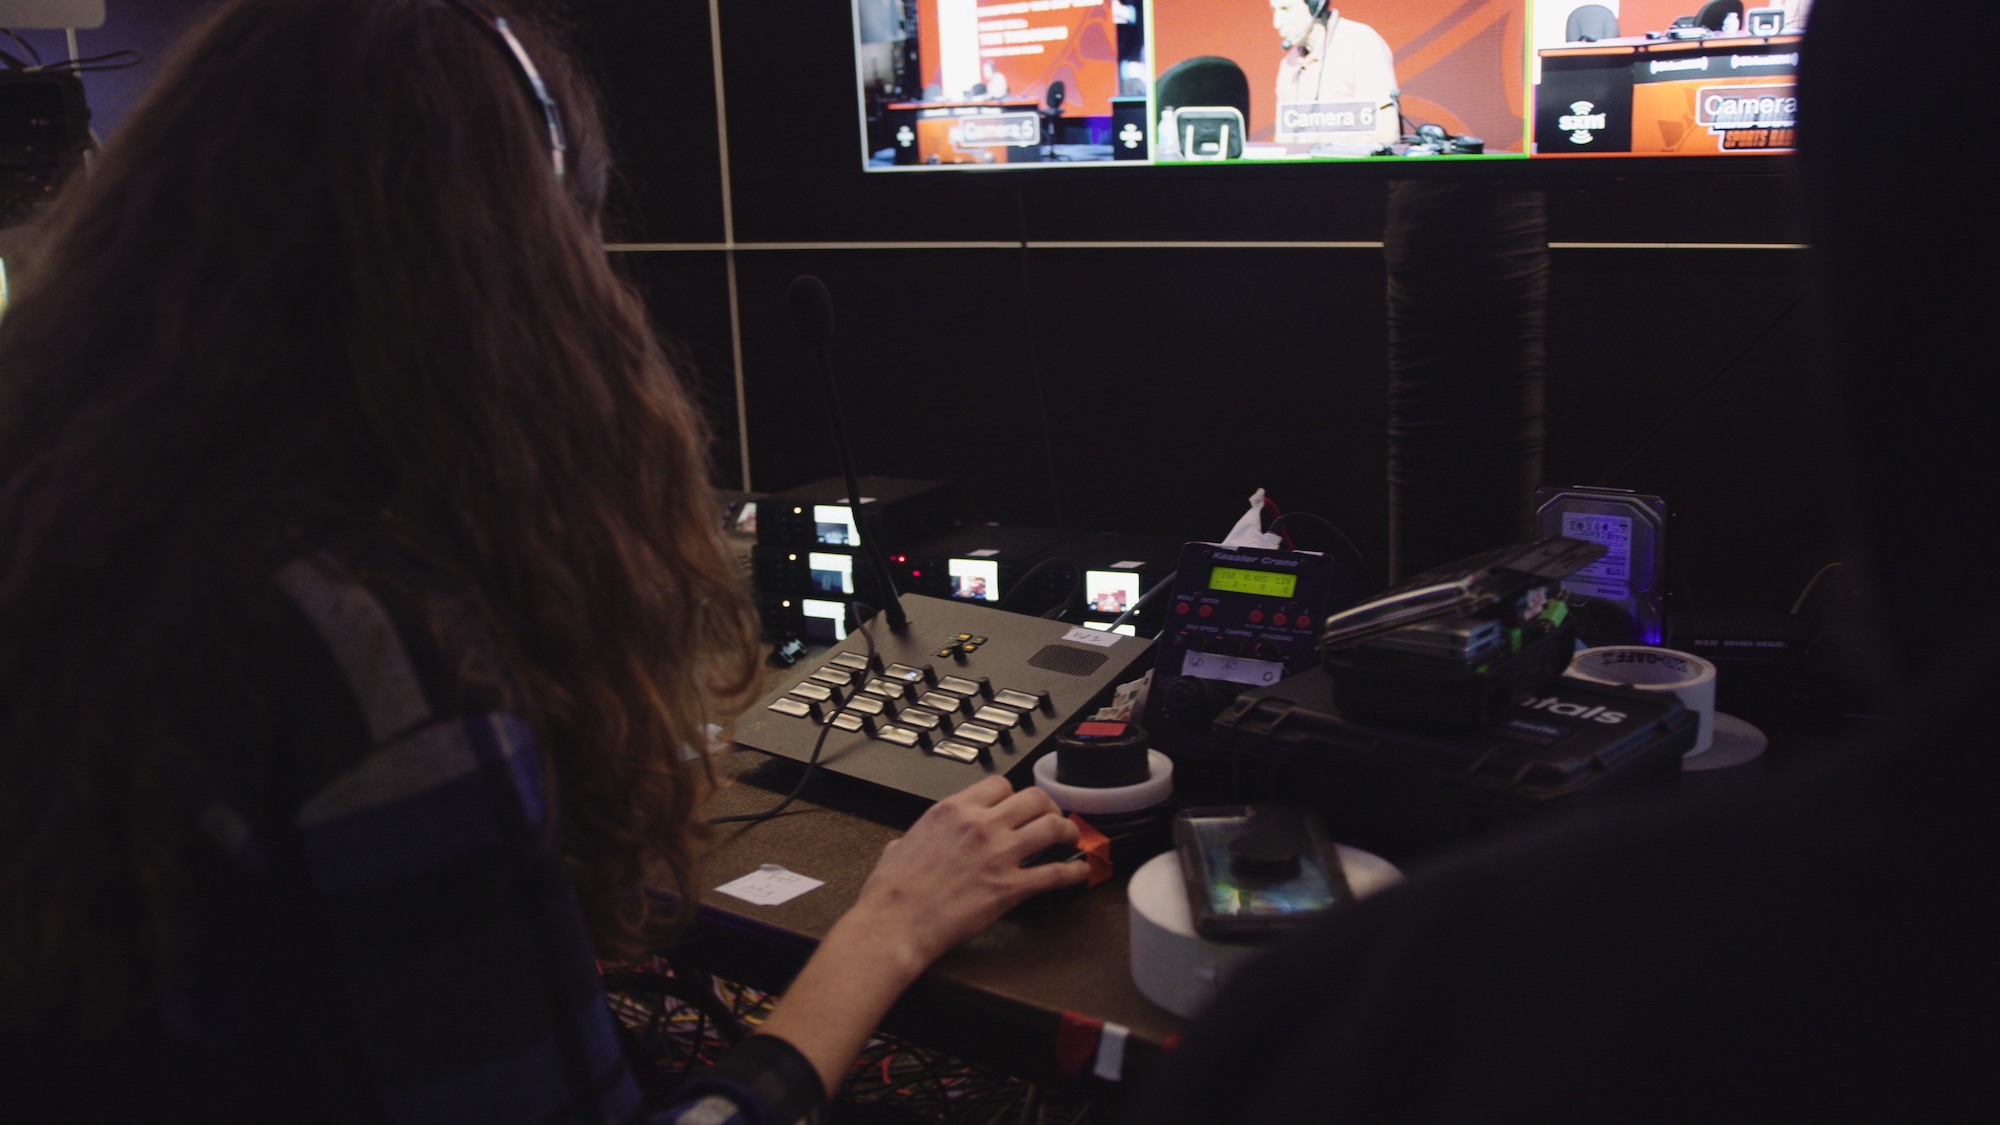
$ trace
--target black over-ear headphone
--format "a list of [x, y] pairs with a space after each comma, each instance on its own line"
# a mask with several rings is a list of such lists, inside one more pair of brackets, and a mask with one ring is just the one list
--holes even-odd
[[1305, 7], [1316, 21], [1325, 19], [1330, 0], [1305, 0]]
[[[551, 164], [558, 181], [565, 176], [567, 147], [558, 108], [531, 58], [504, 18], [489, 16], [473, 6], [468, 0], [445, 0], [448, 4], [486, 31], [502, 49], [512, 62], [528, 94], [539, 106], [544, 116], [549, 138]], [[1322, 8], [1327, 0], [1319, 0]]]

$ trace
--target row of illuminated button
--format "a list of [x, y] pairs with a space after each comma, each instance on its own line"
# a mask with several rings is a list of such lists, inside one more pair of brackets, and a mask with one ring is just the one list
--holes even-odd
[[[1310, 629], [1312, 625], [1311, 617], [1303, 614], [1293, 617], [1283, 612], [1278, 612], [1268, 615], [1271, 625], [1282, 628], [1288, 625], [1298, 629]], [[1187, 601], [1176, 602], [1175, 613], [1182, 616], [1194, 615], [1203, 618], [1213, 617], [1215, 610], [1214, 604], [1202, 604], [1197, 607]], [[1245, 617], [1250, 624], [1263, 624], [1266, 620], [1266, 614], [1260, 610], [1251, 610]]]
[[1054, 704], [1046, 691], [995, 690], [987, 678], [939, 677], [933, 686], [924, 686], [932, 671], [892, 663], [878, 676], [867, 676], [868, 658], [843, 653], [769, 706], [777, 713], [824, 722], [841, 730], [866, 733], [897, 745], [926, 748], [937, 754], [971, 763], [996, 744], [1010, 741], [1013, 729], [1033, 730], [1033, 712], [1054, 713]]

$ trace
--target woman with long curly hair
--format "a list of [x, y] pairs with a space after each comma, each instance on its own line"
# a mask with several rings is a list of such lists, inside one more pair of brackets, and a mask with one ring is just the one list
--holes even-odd
[[[649, 907], [657, 887], [691, 910], [709, 727], [726, 724], [755, 690], [758, 665], [750, 601], [718, 532], [703, 420], [650, 331], [642, 304], [610, 269], [598, 227], [609, 170], [592, 93], [558, 48], [552, 25], [484, 0], [230, 0], [189, 36], [97, 166], [58, 203], [41, 260], [0, 323], [0, 1060], [7, 1109], [54, 1118], [603, 1120], [631, 1116], [637, 1101], [591, 961], [650, 949], [675, 920]], [[1081, 863], [1021, 869], [1024, 857], [1075, 834], [1043, 794], [991, 780], [936, 806], [895, 845], [769, 1021], [671, 1112], [777, 1120], [811, 1115], [894, 997], [938, 955], [1032, 893], [1081, 880]]]

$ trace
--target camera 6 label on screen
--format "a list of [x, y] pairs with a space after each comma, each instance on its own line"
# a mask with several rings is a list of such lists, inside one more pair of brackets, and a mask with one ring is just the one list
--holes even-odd
[[1280, 102], [1278, 106], [1278, 132], [1292, 136], [1296, 142], [1337, 139], [1340, 134], [1371, 131], [1375, 128], [1377, 107], [1368, 102]]

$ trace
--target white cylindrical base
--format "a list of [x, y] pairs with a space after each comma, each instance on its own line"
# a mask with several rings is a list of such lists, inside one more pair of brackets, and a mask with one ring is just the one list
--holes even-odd
[[[1268, 947], [1265, 942], [1224, 942], [1197, 934], [1178, 855], [1171, 851], [1152, 858], [1133, 875], [1128, 888], [1130, 959], [1133, 979], [1142, 994], [1166, 1010], [1185, 1018], [1193, 1016], [1212, 996], [1228, 975]], [[1343, 871], [1357, 900], [1401, 881], [1401, 873], [1387, 861], [1372, 854], [1336, 844]]]
[[1113, 815], [1137, 812], [1163, 804], [1172, 796], [1172, 761], [1161, 752], [1149, 749], [1147, 753], [1149, 776], [1147, 780], [1133, 785], [1110, 788], [1093, 788], [1065, 785], [1056, 780], [1056, 753], [1047, 753], [1033, 764], [1035, 786], [1044, 790], [1064, 812], [1082, 815]]

